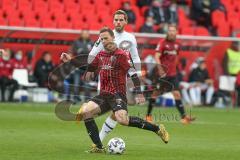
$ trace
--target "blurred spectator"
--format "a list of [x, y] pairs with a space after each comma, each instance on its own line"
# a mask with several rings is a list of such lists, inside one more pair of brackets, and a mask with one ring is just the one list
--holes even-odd
[[191, 15], [190, 15], [192, 19], [196, 20], [198, 24], [205, 25], [207, 27], [211, 25], [211, 19], [210, 15], [211, 17], [210, 2], [211, 4], [210, 0], [194, 0], [196, 1], [192, 1], [191, 11]]
[[224, 74], [229, 75], [234, 75], [238, 74], [238, 73], [240, 70], [240, 57], [239, 42], [233, 42], [230, 47], [231, 48], [228, 48], [225, 54], [223, 61]]
[[87, 30], [82, 30], [81, 34], [79, 38], [73, 42], [72, 48], [73, 56], [77, 56], [79, 55], [83, 56], [87, 58], [89, 53], [90, 52], [92, 47], [94, 43], [92, 42], [90, 38], [89, 31]]
[[188, 91], [191, 85], [188, 81], [187, 83], [187, 75], [186, 70], [187, 60], [186, 58], [182, 58], [178, 61], [180, 62], [177, 67], [177, 79], [178, 79], [181, 91], [181, 93], [183, 97], [184, 102], [189, 105], [192, 105], [192, 102], [188, 93]]
[[164, 23], [168, 23], [168, 21], [170, 18], [170, 12], [169, 8], [164, 8], [162, 4], [161, 3], [162, 1], [157, 0], [153, 0], [151, 5], [149, 9], [145, 11], [145, 17], [151, 16], [154, 17], [154, 23], [157, 25]]
[[177, 4], [180, 5], [187, 5], [188, 4], [188, 0], [177, 0]]
[[137, 6], [141, 7], [139, 8], [146, 6], [150, 6], [152, 2], [152, 0], [137, 0]]
[[6, 51], [2, 51], [1, 53], [2, 55], [0, 59], [0, 77], [1, 95], [1, 99], [4, 103], [5, 99], [5, 92], [7, 87], [10, 87], [10, 92], [9, 96], [8, 101], [13, 101], [13, 97], [14, 93], [17, 89], [18, 88], [18, 84], [16, 80], [12, 79], [12, 75], [14, 67], [14, 64], [12, 59], [11, 58], [11, 52], [8, 48]]
[[[192, 70], [189, 77], [189, 81], [195, 85], [195, 91], [198, 87], [200, 91], [206, 91], [205, 102], [206, 105], [210, 105], [211, 103], [214, 92], [213, 81], [214, 80], [210, 79], [206, 65], [205, 60], [201, 60], [203, 61], [200, 61], [198, 67]], [[196, 100], [196, 102], [201, 101], [201, 94], [197, 94], [190, 89], [190, 96], [194, 103]]]
[[177, 4], [175, 3], [171, 3], [169, 7], [170, 11], [170, 18], [169, 23], [173, 24], [177, 24], [178, 20], [177, 8]]
[[[87, 64], [87, 59], [90, 52], [94, 44], [93, 41], [92, 42], [90, 38], [89, 31], [87, 30], [83, 30], [81, 33], [80, 37], [75, 41], [74, 42], [72, 48], [72, 52], [74, 56], [81, 56], [82, 64]], [[90, 94], [90, 90], [88, 86], [89, 86], [87, 82], [82, 81], [80, 77], [85, 73], [86, 67], [82, 67], [76, 70], [75, 71], [73, 77], [71, 77], [70, 75], [69, 80], [73, 79], [74, 85], [75, 86], [83, 86], [84, 93], [85, 99], [86, 100], [91, 96]], [[74, 102], [81, 101], [80, 97], [79, 96], [79, 87], [75, 87], [74, 94]]]
[[146, 20], [144, 24], [140, 29], [140, 32], [145, 33], [154, 33], [155, 32], [153, 27], [154, 23], [154, 20], [152, 16], [148, 16], [147, 18], [146, 16]]
[[23, 52], [20, 50], [19, 50], [15, 53], [14, 58], [14, 68], [17, 69], [27, 69], [27, 63], [26, 59], [23, 58]]
[[219, 0], [194, 0], [193, 2], [192, 0], [191, 12], [190, 17], [195, 20], [196, 20], [199, 25], [202, 25], [208, 28], [211, 26], [211, 14], [214, 10], [218, 9], [223, 10], [225, 10], [224, 7]]
[[126, 1], [124, 2], [123, 2], [121, 10], [125, 11], [128, 17], [128, 24], [135, 24], [136, 20], [136, 16], [134, 12], [131, 7], [131, 2], [130, 1]]
[[235, 86], [237, 93], [237, 105], [239, 108], [240, 104], [240, 71], [239, 71], [236, 77], [236, 82]]
[[54, 66], [52, 62], [52, 58], [50, 53], [48, 52], [44, 52], [41, 59], [37, 61], [34, 72], [34, 75], [36, 79], [39, 86], [40, 87], [47, 87], [48, 80], [48, 76], [50, 72], [54, 69]]

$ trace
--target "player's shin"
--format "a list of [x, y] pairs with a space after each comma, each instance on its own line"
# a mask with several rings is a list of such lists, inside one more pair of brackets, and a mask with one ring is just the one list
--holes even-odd
[[128, 126], [132, 127], [136, 127], [142, 129], [148, 130], [150, 131], [157, 132], [159, 129], [160, 128], [156, 125], [148, 122], [138, 117], [130, 116], [129, 119], [129, 124]]
[[95, 121], [93, 118], [89, 118], [89, 119], [84, 120], [85, 124], [88, 134], [90, 137], [92, 141], [97, 147], [101, 149], [102, 147], [103, 149], [103, 146], [99, 137], [99, 131]]
[[99, 134], [100, 140], [103, 141], [106, 136], [116, 127], [117, 123], [117, 121], [115, 121], [110, 115], [105, 121]]

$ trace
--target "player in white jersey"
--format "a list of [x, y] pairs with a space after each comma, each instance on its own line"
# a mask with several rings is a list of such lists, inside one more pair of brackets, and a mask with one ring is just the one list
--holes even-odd
[[[114, 23], [115, 29], [113, 30], [115, 38], [115, 42], [119, 48], [129, 51], [134, 64], [136, 69], [138, 72], [138, 74], [141, 74], [141, 61], [138, 52], [137, 47], [137, 43], [134, 35], [130, 33], [125, 31], [124, 28], [127, 23], [127, 19], [124, 19], [125, 17], [127, 18], [127, 15], [125, 15], [125, 12], [121, 10], [118, 10], [114, 15]], [[100, 39], [98, 39], [94, 46], [89, 54], [88, 61], [88, 63], [91, 63], [95, 56], [102, 50], [104, 50], [102, 43], [101, 44]], [[122, 22], [120, 21], [125, 20]], [[123, 19], [121, 19], [122, 17]]]
[[[137, 72], [138, 76], [141, 75], [141, 61], [139, 55], [138, 56], [137, 43], [134, 35], [125, 31], [124, 28], [127, 23], [127, 15], [124, 11], [120, 10], [118, 10], [114, 13], [113, 22], [114, 26], [114, 30], [113, 30], [115, 38], [115, 42], [118, 46], [120, 48], [129, 51], [135, 68]], [[101, 141], [116, 127], [117, 123], [115, 120], [115, 118], [112, 113], [105, 121], [99, 134]], [[100, 38], [95, 44], [91, 51], [89, 55], [88, 62], [89, 63], [91, 63], [95, 56], [102, 50], [104, 50], [103, 46], [100, 40]], [[143, 102], [143, 99], [136, 99], [137, 103], [139, 103]], [[129, 73], [131, 77], [133, 73]]]

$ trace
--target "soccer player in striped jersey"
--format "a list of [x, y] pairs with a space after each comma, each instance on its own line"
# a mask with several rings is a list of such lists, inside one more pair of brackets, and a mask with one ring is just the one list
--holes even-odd
[[[84, 121], [88, 132], [90, 137], [95, 145], [92, 148], [89, 152], [92, 153], [100, 153], [105, 152], [101, 141], [99, 135], [98, 128], [95, 122], [94, 117], [105, 113], [111, 110], [112, 111], [116, 121], [120, 124], [125, 126], [134, 127], [154, 132], [167, 144], [169, 140], [169, 134], [165, 129], [164, 125], [160, 124], [159, 126], [148, 122], [138, 117], [132, 116], [128, 116], [127, 108], [126, 87], [126, 77], [128, 73], [128, 70], [132, 68], [132, 63], [129, 58], [129, 54], [125, 51], [116, 47], [118, 46], [113, 42], [114, 34], [112, 30], [106, 27], [105, 27], [100, 30], [100, 39], [104, 48], [105, 49], [99, 52], [88, 66], [88, 71], [97, 71], [99, 75], [100, 87], [100, 93], [96, 96], [91, 99], [88, 103], [84, 103], [80, 109], [77, 115], [76, 119], [79, 121]], [[132, 74], [135, 76], [134, 83], [137, 84], [135, 87], [137, 91], [137, 95], [142, 102], [146, 100], [141, 92], [140, 81], [138, 77], [136, 72]]]
[[[114, 41], [117, 45], [120, 48], [129, 51], [130, 54], [136, 70], [138, 75], [141, 75], [141, 61], [139, 55], [138, 56], [137, 43], [134, 35], [125, 31], [124, 28], [126, 26], [128, 18], [126, 13], [125, 12], [121, 10], [117, 10], [114, 14], [113, 19], [114, 28], [113, 32], [115, 37]], [[117, 122], [113, 114], [111, 114], [105, 121], [99, 134], [100, 136], [101, 141], [116, 127], [117, 123]], [[100, 39], [98, 39], [91, 51], [89, 55], [88, 62], [89, 63], [93, 62], [92, 61], [95, 57], [100, 51], [104, 50], [103, 44], [102, 44]], [[138, 99], [136, 97], [136, 102], [139, 103]], [[130, 76], [132, 76], [130, 72]]]

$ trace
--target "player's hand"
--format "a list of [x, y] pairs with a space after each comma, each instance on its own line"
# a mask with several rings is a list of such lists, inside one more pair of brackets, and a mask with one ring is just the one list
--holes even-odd
[[93, 80], [94, 76], [94, 72], [86, 72], [84, 76], [84, 80], [88, 81]]
[[137, 94], [135, 98], [136, 103], [139, 104], [144, 104], [145, 102], [145, 98], [143, 94]]
[[64, 62], [64, 63], [70, 61], [71, 60], [71, 56], [68, 54], [63, 52], [60, 57], [60, 60]]

